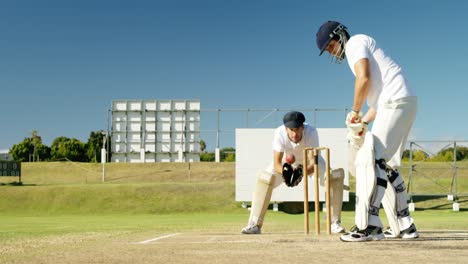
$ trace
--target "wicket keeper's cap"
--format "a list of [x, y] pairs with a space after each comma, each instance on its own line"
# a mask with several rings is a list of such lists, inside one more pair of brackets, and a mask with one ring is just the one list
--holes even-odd
[[325, 49], [331, 40], [335, 35], [336, 34], [335, 29], [337, 29], [337, 27], [341, 25], [339, 22], [335, 21], [328, 21], [321, 25], [321, 26], [316, 34], [316, 41], [317, 45], [320, 50], [320, 52], [319, 57], [323, 53]]
[[286, 113], [284, 117], [283, 118], [283, 122], [286, 127], [291, 128], [298, 128], [303, 125], [303, 124], [305, 121], [305, 117], [303, 113], [296, 111], [293, 111]]

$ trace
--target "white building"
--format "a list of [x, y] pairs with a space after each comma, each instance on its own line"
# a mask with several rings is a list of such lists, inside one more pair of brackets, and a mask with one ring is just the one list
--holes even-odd
[[10, 153], [9, 155], [9, 150], [7, 149], [1, 149], [0, 152], [0, 160], [9, 161], [11, 160]]
[[200, 137], [200, 100], [118, 100], [112, 102], [111, 149], [111, 162], [191, 162], [200, 160], [200, 149], [199, 145]]

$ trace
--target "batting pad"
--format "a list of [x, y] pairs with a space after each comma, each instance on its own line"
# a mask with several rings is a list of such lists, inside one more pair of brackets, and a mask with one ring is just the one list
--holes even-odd
[[257, 176], [257, 180], [255, 190], [253, 196], [251, 209], [249, 221], [248, 225], [252, 226], [256, 225], [260, 227], [263, 225], [263, 220], [270, 201], [273, 189], [274, 177], [272, 174], [266, 171], [260, 171]]
[[407, 195], [406, 191], [404, 187], [404, 182], [402, 177], [400, 173], [398, 173], [398, 177], [390, 184], [388, 186], [383, 199], [382, 204], [385, 210], [387, 217], [389, 225], [395, 235], [399, 235], [401, 231], [409, 228], [414, 221], [410, 215], [398, 215], [398, 212], [406, 211], [409, 213], [407, 205]]
[[376, 171], [374, 148], [374, 139], [372, 133], [367, 132], [365, 136], [364, 144], [359, 150], [356, 155], [355, 167], [356, 169], [356, 205], [355, 222], [357, 227], [361, 230], [366, 229], [369, 224], [375, 226], [382, 226], [382, 225], [378, 216], [370, 214], [371, 206], [378, 208], [385, 192], [385, 189], [377, 186], [377, 178], [380, 177], [380, 171]]
[[391, 183], [387, 188], [386, 192], [382, 201], [382, 204], [384, 208], [385, 212], [387, 216], [388, 223], [393, 233], [397, 236], [401, 233], [400, 227], [397, 219], [396, 206], [397, 208], [396, 195], [395, 191]]

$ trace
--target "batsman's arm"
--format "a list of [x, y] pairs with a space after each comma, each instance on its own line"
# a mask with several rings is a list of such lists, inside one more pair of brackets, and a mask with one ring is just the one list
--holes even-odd
[[369, 92], [370, 86], [370, 77], [371, 79], [370, 73], [369, 60], [366, 58], [358, 60], [354, 65], [355, 75], [355, 85], [354, 96], [353, 111], [360, 112], [367, 97]]
[[369, 123], [375, 119], [377, 113], [375, 109], [373, 108], [369, 108], [369, 109], [362, 119], [365, 122]]
[[276, 173], [282, 174], [283, 168], [282, 160], [283, 158], [284, 153], [283, 152], [273, 151], [274, 153], [273, 157], [274, 161], [274, 169]]

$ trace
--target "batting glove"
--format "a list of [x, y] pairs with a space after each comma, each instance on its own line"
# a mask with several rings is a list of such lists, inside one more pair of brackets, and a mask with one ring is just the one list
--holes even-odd
[[367, 124], [368, 123], [364, 122], [362, 123], [362, 127], [360, 131], [357, 131], [352, 129], [348, 129], [347, 138], [347, 139], [351, 146], [357, 149], [358, 149], [363, 145], [365, 136], [368, 130], [367, 129]]
[[362, 116], [362, 112], [358, 112], [354, 110], [351, 110], [347, 115], [345, 123], [347, 127], [351, 124], [354, 123], [361, 123]]

